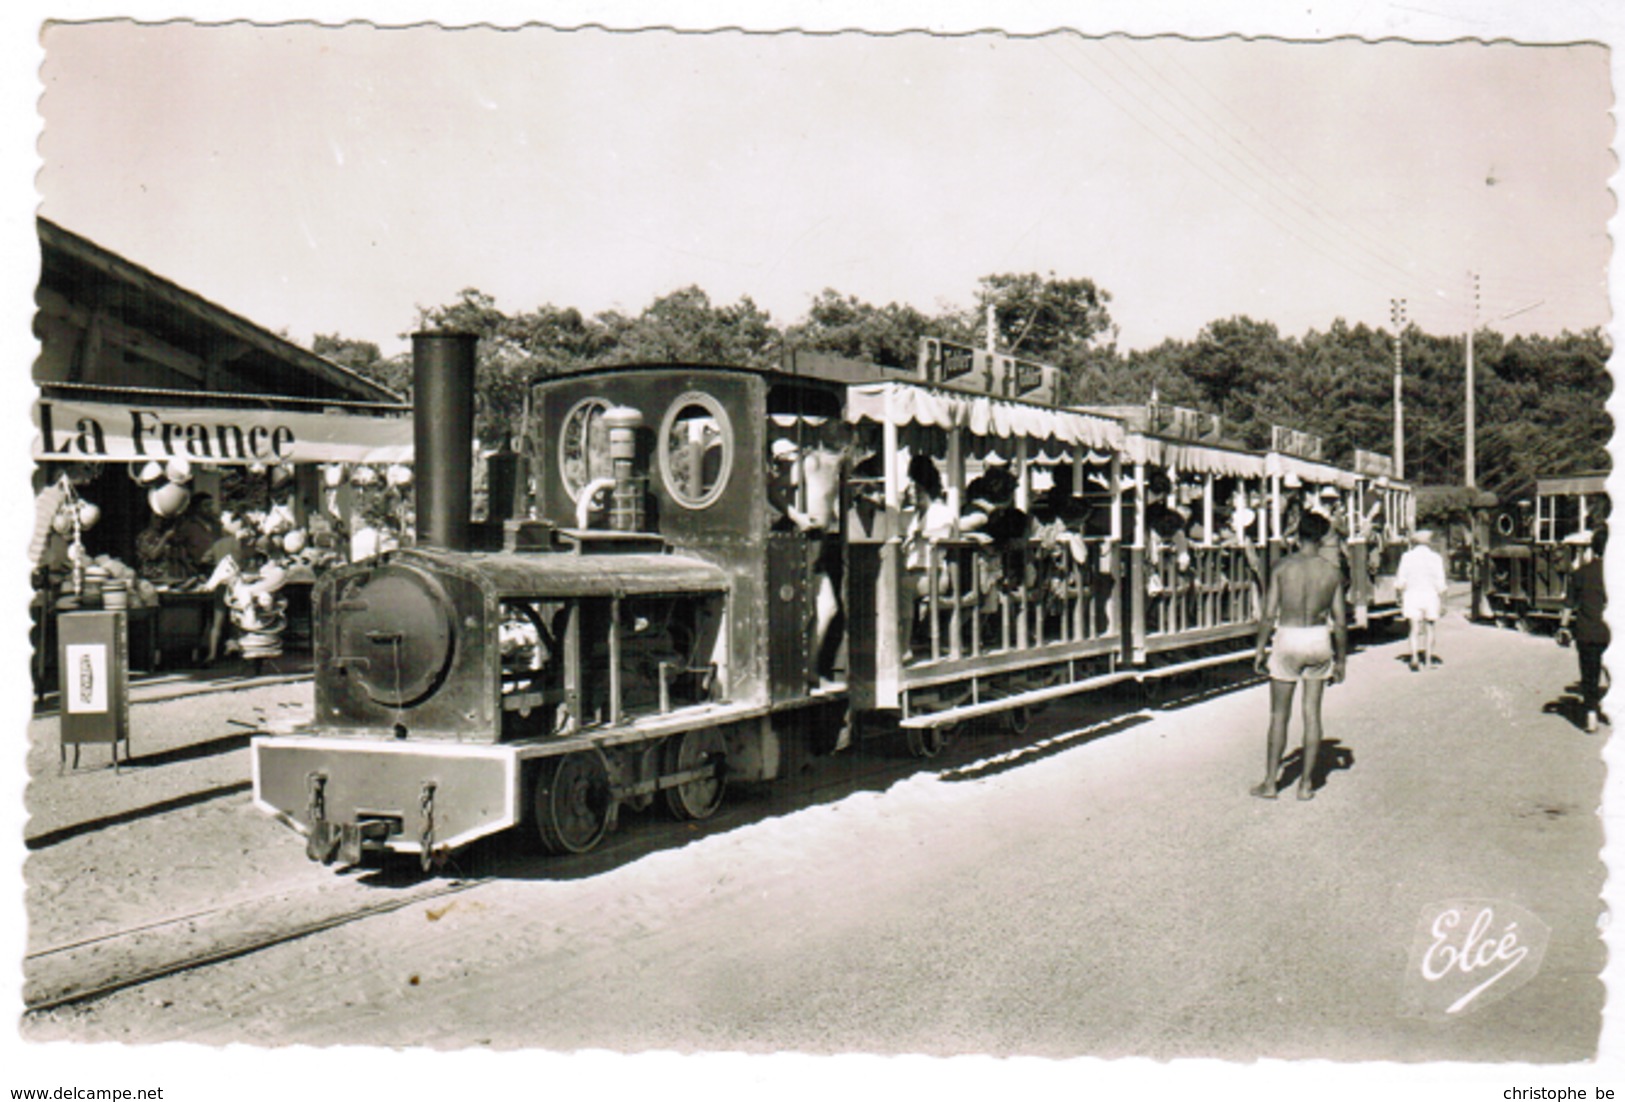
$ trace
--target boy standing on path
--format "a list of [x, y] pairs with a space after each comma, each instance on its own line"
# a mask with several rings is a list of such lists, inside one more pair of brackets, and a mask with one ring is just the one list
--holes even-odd
[[1277, 794], [1279, 773], [1296, 685], [1304, 683], [1302, 769], [1297, 795], [1300, 801], [1314, 798], [1314, 773], [1322, 732], [1321, 708], [1325, 684], [1340, 682], [1344, 678], [1348, 646], [1341, 571], [1318, 553], [1330, 524], [1324, 516], [1308, 512], [1300, 523], [1298, 549], [1280, 563], [1270, 579], [1258, 636], [1254, 669], [1271, 677], [1271, 712], [1268, 731], [1265, 780], [1250, 790], [1253, 796], [1273, 800]]

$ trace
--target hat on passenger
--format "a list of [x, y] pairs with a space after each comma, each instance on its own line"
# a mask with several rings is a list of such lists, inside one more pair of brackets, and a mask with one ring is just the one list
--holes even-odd
[[793, 441], [787, 438], [780, 438], [773, 441], [770, 447], [770, 456], [776, 460], [793, 458], [799, 450]]
[[1320, 498], [1328, 498], [1326, 497], [1336, 498], [1340, 496], [1339, 492], [1334, 486], [1328, 485], [1322, 488], [1319, 492]]
[[1418, 529], [1412, 533], [1412, 540], [1413, 544], [1426, 545], [1431, 544], [1432, 534], [1431, 530], [1425, 529]]

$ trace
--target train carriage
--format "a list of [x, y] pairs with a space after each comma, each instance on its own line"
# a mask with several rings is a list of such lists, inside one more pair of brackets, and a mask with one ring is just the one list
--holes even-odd
[[1358, 450], [1353, 455], [1352, 472], [1354, 481], [1348, 504], [1349, 532], [1350, 599], [1356, 627], [1365, 627], [1371, 618], [1399, 616], [1400, 603], [1394, 580], [1400, 558], [1408, 548], [1411, 533], [1415, 530], [1415, 494], [1412, 485], [1395, 477], [1393, 460], [1389, 456]]
[[[946, 729], [960, 722], [999, 712], [1017, 716], [1026, 705], [1107, 683], [1120, 676], [1122, 625], [1119, 609], [1119, 475], [1124, 429], [1114, 418], [898, 381], [851, 387], [846, 417], [874, 446], [871, 473], [854, 481], [849, 510], [850, 601], [854, 623], [862, 627], [851, 651], [854, 708], [899, 722], [916, 754], [935, 753]], [[986, 528], [929, 535], [907, 548], [910, 514], [924, 505], [906, 503], [908, 469], [915, 457], [928, 457], [941, 476], [948, 511], [960, 519], [980, 509]], [[1055, 527], [1035, 532], [1025, 520], [1033, 515], [1040, 471], [1052, 495], [1063, 484], [1081, 508], [1099, 509], [1106, 522], [1092, 531]], [[1000, 514], [1022, 518], [1015, 531], [1000, 531]]]
[[1565, 602], [1568, 577], [1589, 545], [1592, 529], [1608, 519], [1610, 503], [1606, 488], [1607, 472], [1587, 472], [1570, 475], [1537, 478], [1531, 510], [1515, 505], [1480, 510], [1475, 525], [1474, 609], [1477, 616], [1526, 631], [1543, 622], [1559, 619]]
[[1130, 655], [1136, 663], [1160, 673], [1180, 672], [1229, 659], [1256, 637], [1268, 567], [1269, 521], [1278, 511], [1268, 506], [1265, 458], [1243, 449], [1147, 431], [1135, 433], [1128, 442], [1134, 487], [1133, 534], [1130, 549]]

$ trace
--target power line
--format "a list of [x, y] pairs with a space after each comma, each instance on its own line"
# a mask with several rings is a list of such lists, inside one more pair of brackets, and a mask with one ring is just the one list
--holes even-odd
[[[1314, 194], [1325, 185], [1272, 147], [1268, 138], [1235, 112], [1170, 55], [1167, 62], [1197, 85], [1207, 103], [1170, 79], [1153, 64], [1120, 49], [1108, 39], [1099, 40], [1101, 56], [1112, 61], [1114, 68], [1102, 63], [1084, 42], [1071, 38], [1065, 43], [1074, 58], [1100, 76], [1100, 81], [1058, 53], [1056, 58], [1134, 123], [1222, 189], [1286, 235], [1352, 275], [1389, 291], [1396, 282], [1426, 302], [1449, 303], [1456, 277], [1444, 278], [1442, 271], [1430, 263], [1413, 258], [1402, 263], [1385, 247]], [[1512, 291], [1523, 286], [1549, 294], [1561, 287], [1596, 291], [1599, 281], [1529, 280], [1510, 275], [1495, 278], [1494, 286]], [[1214, 112], [1236, 120], [1263, 144], [1268, 158]], [[1527, 295], [1511, 295], [1493, 300], [1494, 309]]]

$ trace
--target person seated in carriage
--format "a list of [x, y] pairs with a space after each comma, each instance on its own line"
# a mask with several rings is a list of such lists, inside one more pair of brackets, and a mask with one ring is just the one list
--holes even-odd
[[[1190, 553], [1191, 539], [1189, 530], [1196, 516], [1196, 511], [1190, 507], [1188, 495], [1181, 495], [1165, 471], [1152, 471], [1147, 478], [1147, 501], [1145, 511], [1148, 573], [1147, 592], [1152, 595], [1160, 595], [1175, 587], [1177, 579], [1171, 575], [1183, 575], [1190, 570], [1192, 562]], [[1173, 558], [1165, 561], [1165, 552], [1170, 550]]]
[[1086, 576], [1092, 574], [1089, 546], [1082, 534], [1095, 510], [1076, 492], [1072, 464], [1063, 462], [1046, 468], [1051, 484], [1034, 497], [1032, 515], [1034, 527], [1036, 587], [1044, 603], [1046, 615], [1057, 615], [1066, 604], [1077, 597], [1080, 580], [1074, 568], [1082, 568]]
[[946, 499], [940, 472], [929, 456], [918, 452], [910, 457], [907, 468], [908, 482], [904, 489], [902, 503], [906, 520], [902, 548], [905, 577], [903, 594], [905, 651], [911, 653], [929, 625], [931, 593], [934, 583], [940, 602], [948, 600], [952, 592], [951, 562], [945, 553], [937, 559], [934, 579], [932, 573], [932, 544], [957, 537], [960, 519]]
[[960, 517], [961, 531], [987, 543], [992, 551], [984, 560], [984, 595], [991, 595], [997, 587], [1012, 590], [1024, 582], [1023, 564], [1025, 545], [1031, 529], [1031, 516], [1014, 503], [1018, 480], [1007, 464], [997, 463], [989, 466], [965, 488], [967, 504]]

